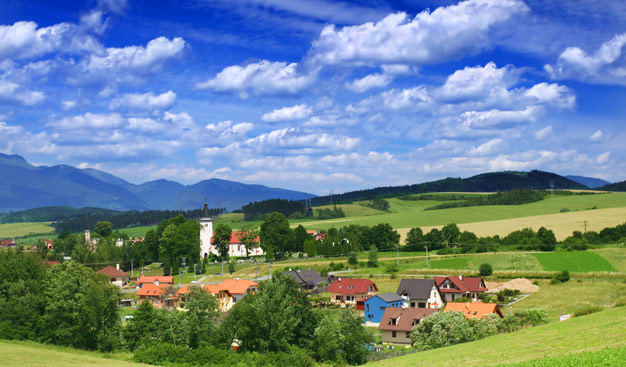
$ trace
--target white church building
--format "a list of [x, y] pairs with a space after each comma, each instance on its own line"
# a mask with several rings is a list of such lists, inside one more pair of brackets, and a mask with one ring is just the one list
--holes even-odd
[[[200, 258], [208, 257], [211, 253], [215, 255], [219, 255], [217, 247], [213, 245], [213, 221], [209, 214], [208, 206], [205, 201], [202, 217], [200, 219], [201, 228], [200, 233]], [[229, 245], [228, 256], [231, 257], [246, 257], [246, 249], [245, 245], [241, 243], [239, 231], [233, 231], [231, 234], [231, 244]], [[260, 256], [265, 254], [258, 244], [255, 248], [248, 251], [248, 256]], [[257, 238], [258, 243], [260, 243], [259, 239]]]

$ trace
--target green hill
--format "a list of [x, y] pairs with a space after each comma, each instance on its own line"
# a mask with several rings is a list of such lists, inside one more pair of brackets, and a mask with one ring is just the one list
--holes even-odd
[[609, 191], [626, 191], [626, 181], [622, 181], [615, 183], [606, 185], [598, 188], [598, 190]]
[[413, 366], [480, 366], [510, 364], [530, 361], [542, 358], [565, 356], [581, 352], [592, 351], [608, 348], [614, 348], [626, 345], [626, 307], [616, 308], [586, 316], [578, 317], [562, 322], [555, 322], [542, 326], [525, 329], [517, 332], [499, 335], [473, 342], [422, 352], [415, 353], [400, 357], [377, 362], [370, 363], [371, 366], [390, 367]]

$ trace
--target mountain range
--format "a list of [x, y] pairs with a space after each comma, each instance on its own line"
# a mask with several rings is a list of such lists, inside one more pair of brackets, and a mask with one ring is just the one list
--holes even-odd
[[568, 176], [563, 176], [571, 180], [582, 184], [588, 187], [593, 189], [602, 187], [608, 185], [613, 184], [610, 182], [602, 179], [582, 176], [570, 175], [566, 175]]
[[0, 154], [0, 195], [0, 212], [48, 206], [94, 207], [118, 210], [185, 210], [202, 208], [205, 197], [210, 207], [231, 210], [238, 209], [250, 202], [275, 198], [297, 200], [315, 197], [311, 194], [260, 185], [252, 185], [218, 179], [209, 179], [188, 186], [177, 182], [162, 179], [135, 185], [109, 173], [90, 168], [81, 169], [66, 165], [46, 166], [34, 166], [20, 156]]

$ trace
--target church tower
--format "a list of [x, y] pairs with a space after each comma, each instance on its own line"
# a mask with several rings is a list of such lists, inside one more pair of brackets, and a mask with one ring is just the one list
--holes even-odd
[[205, 199], [205, 201], [202, 216], [200, 219], [201, 228], [200, 233], [200, 258], [208, 257], [211, 252], [216, 253], [214, 247], [211, 243], [211, 239], [213, 234], [213, 225], [212, 218], [210, 218], [207, 203]]

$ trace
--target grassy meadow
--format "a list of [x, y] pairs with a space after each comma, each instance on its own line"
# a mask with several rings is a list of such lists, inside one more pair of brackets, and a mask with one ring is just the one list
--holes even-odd
[[25, 223], [14, 223], [0, 224], [0, 238], [6, 238], [21, 237], [26, 236], [30, 234], [43, 234], [54, 233], [54, 228], [50, 226], [51, 222], [27, 222]]
[[603, 271], [610, 272], [615, 270], [611, 264], [603, 257], [593, 252], [585, 251], [573, 251], [571, 252], [563, 252], [537, 253], [533, 254], [539, 261], [543, 269], [547, 271], [561, 271], [566, 270], [579, 273], [584, 272], [594, 272]]
[[[624, 306], [589, 315], [575, 318], [562, 322], [555, 322], [540, 326], [524, 329], [516, 332], [498, 335], [470, 343], [465, 343], [376, 362], [369, 363], [370, 366], [385, 367], [424, 366], [434, 367], [441, 366], [489, 366], [527, 362], [540, 364], [530, 364], [530, 366], [551, 366], [551, 364], [543, 364], [537, 358], [550, 358], [567, 356], [582, 352], [588, 352], [600, 350], [607, 348], [618, 348], [626, 345], [626, 310]], [[567, 364], [572, 367], [578, 364]], [[562, 366], [554, 362], [556, 366]]]
[[0, 354], [1, 356], [0, 365], [7, 367], [38, 366], [55, 367], [69, 366], [114, 367], [131, 367], [148, 366], [148, 365], [130, 362], [131, 355], [126, 353], [107, 354], [95, 352], [84, 351], [76, 349], [63, 347], [40, 344], [32, 342], [24, 342], [8, 341], [2, 340], [0, 343]]

